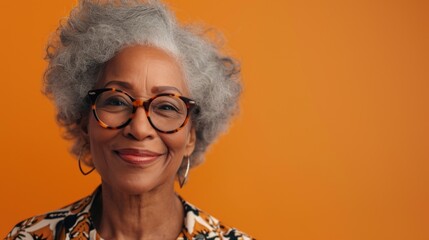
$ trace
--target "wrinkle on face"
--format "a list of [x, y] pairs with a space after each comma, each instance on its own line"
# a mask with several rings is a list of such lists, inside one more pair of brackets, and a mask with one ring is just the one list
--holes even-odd
[[[106, 82], [104, 86], [109, 85], [108, 87], [117, 86], [131, 94], [136, 98], [150, 98], [150, 95], [154, 95], [165, 92], [174, 93], [189, 97], [189, 91], [186, 84], [183, 71], [180, 65], [174, 57], [163, 51], [154, 47], [137, 45], [125, 48], [107, 63], [102, 79], [99, 83]], [[125, 66], [122, 58], [125, 54], [131, 64]], [[133, 76], [128, 76], [124, 73], [133, 72]], [[169, 68], [164, 67], [167, 61]], [[127, 82], [127, 84], [122, 84], [119, 82]], [[142, 53], [146, 56], [142, 59]], [[108, 75], [110, 79], [106, 79]]]

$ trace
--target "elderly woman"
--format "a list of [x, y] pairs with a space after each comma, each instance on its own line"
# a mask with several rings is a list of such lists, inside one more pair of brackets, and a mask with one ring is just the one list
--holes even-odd
[[[207, 148], [226, 127], [231, 117], [237, 109], [238, 98], [241, 90], [238, 66], [232, 58], [220, 54], [218, 48], [188, 28], [179, 26], [164, 5], [156, 1], [112, 1], [81, 0], [68, 19], [58, 30], [58, 39], [53, 39], [47, 49], [48, 68], [45, 73], [44, 92], [56, 103], [58, 123], [66, 129], [66, 138], [73, 141], [72, 153], [78, 158], [78, 165], [83, 174], [88, 174], [94, 169], [100, 174], [102, 182], [93, 194], [61, 209], [30, 218], [17, 224], [8, 235], [8, 239], [251, 239], [246, 234], [222, 224], [215, 218], [201, 211], [178, 196], [174, 190], [174, 182], [177, 178], [181, 187], [186, 182], [190, 169], [202, 162]], [[91, 170], [83, 171], [83, 163]]]

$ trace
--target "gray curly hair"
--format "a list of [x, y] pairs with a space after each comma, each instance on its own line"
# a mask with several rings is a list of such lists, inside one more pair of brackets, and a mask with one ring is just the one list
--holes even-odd
[[76, 156], [91, 156], [87, 137], [83, 132], [88, 122], [90, 111], [90, 106], [86, 99], [87, 92], [92, 89], [102, 73], [104, 65], [122, 49], [127, 46], [139, 44], [161, 48], [176, 57], [182, 66], [192, 98], [196, 100], [200, 108], [200, 112], [191, 116], [192, 124], [196, 131], [197, 139], [195, 149], [191, 156], [191, 166], [196, 166], [204, 160], [204, 154], [208, 147], [218, 136], [221, 132], [225, 131], [231, 118], [238, 110], [238, 100], [241, 92], [240, 73], [239, 66], [234, 59], [221, 53], [220, 47], [204, 37], [204, 32], [200, 28], [179, 25], [173, 15], [165, 5], [155, 0], [143, 1], [119, 0], [80, 0], [78, 4], [71, 12], [66, 22], [60, 24], [54, 37], [49, 41], [46, 52], [46, 57], [48, 64], [44, 78], [44, 93], [55, 102], [57, 110], [57, 120], [60, 125], [65, 128], [64, 138], [74, 141], [70, 152]]

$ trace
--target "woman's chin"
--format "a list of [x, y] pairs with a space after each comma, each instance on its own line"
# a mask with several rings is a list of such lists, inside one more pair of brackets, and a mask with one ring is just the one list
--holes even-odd
[[156, 192], [161, 191], [166, 188], [173, 189], [174, 182], [169, 183], [167, 182], [161, 182], [156, 179], [147, 179], [142, 178], [138, 179], [123, 179], [116, 181], [112, 183], [104, 181], [102, 183], [103, 189], [107, 187], [110, 189], [110, 192], [129, 195], [139, 195]]

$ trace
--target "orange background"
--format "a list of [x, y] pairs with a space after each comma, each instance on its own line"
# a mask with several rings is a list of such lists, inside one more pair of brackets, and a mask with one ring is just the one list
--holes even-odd
[[[288, 0], [282, 1], [225, 0], [211, 1], [189, 0], [169, 0], [179, 19], [186, 22], [203, 22], [222, 31], [227, 39], [227, 49], [241, 60], [245, 87], [241, 113], [230, 129], [211, 149], [204, 164], [191, 172], [189, 184], [179, 193], [191, 202], [224, 221], [260, 239], [429, 239], [429, 17], [429, 2], [424, 0], [308, 1]], [[0, 209], [0, 235], [4, 236], [14, 224], [26, 217], [58, 208], [91, 193], [100, 181], [95, 173], [85, 178], [79, 174], [76, 162], [68, 153], [68, 143], [60, 138], [61, 131], [55, 123], [53, 106], [40, 92], [42, 75], [45, 64], [43, 58], [45, 41], [76, 2], [70, 0], [25, 0], [0, 2], [1, 92], [0, 144], [1, 160], [0, 188], [2, 193]]]

